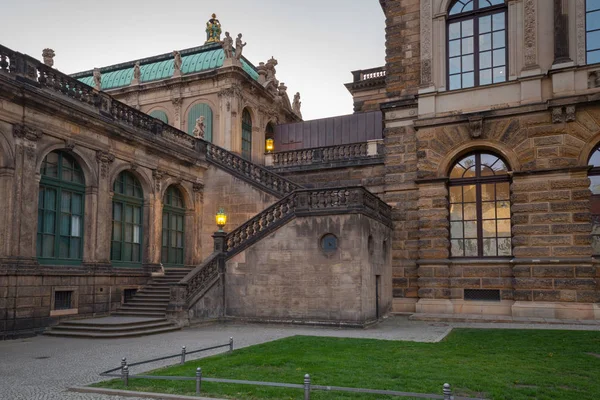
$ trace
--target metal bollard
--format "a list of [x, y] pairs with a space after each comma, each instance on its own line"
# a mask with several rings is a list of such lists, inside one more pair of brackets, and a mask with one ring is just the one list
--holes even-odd
[[232, 346], [234, 346], [233, 343], [233, 337], [230, 337], [229, 342], [229, 352], [232, 352], [234, 347]]
[[129, 386], [128, 385], [129, 377], [129, 370], [127, 365], [126, 364], [123, 368], [123, 374], [122, 372], [123, 378], [123, 382], [125, 387]]
[[181, 364], [183, 365], [185, 362], [186, 350], [186, 346], [182, 346], [181, 357], [180, 365]]
[[310, 400], [310, 396], [311, 384], [310, 376], [309, 374], [305, 374], [304, 379], [304, 400]]
[[446, 383], [443, 386], [443, 392], [444, 400], [454, 400], [454, 397], [452, 396], [452, 392], [450, 384]]
[[200, 367], [198, 367], [196, 371], [196, 393], [199, 394], [200, 394], [201, 390], [201, 386], [202, 372]]
[[123, 369], [127, 364], [126, 357], [123, 357], [121, 361], [121, 370], [123, 370]]

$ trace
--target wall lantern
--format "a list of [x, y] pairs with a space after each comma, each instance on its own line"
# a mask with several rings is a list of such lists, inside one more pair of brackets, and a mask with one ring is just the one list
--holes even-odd
[[272, 138], [268, 138], [267, 140], [266, 138], [266, 151], [268, 152], [272, 152], [274, 149], [274, 140]]
[[223, 228], [226, 224], [227, 220], [227, 216], [223, 208], [220, 208], [217, 213], [216, 216], [216, 223], [219, 228], [219, 232], [223, 232]]

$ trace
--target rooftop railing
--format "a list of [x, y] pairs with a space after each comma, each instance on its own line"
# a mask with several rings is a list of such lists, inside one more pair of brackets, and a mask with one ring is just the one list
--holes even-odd
[[385, 67], [378, 67], [374, 68], [367, 69], [354, 71], [352, 72], [354, 80], [354, 82], [360, 82], [380, 78], [385, 78], [386, 74]]

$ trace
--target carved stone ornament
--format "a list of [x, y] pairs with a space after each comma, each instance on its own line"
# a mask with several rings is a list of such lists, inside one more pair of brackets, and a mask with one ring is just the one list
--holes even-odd
[[552, 114], [552, 123], [556, 123], [573, 122], [576, 120], [576, 108], [573, 104], [569, 106], [559, 106], [552, 108], [551, 112]]
[[576, 14], [575, 23], [576, 21], [576, 37], [577, 61], [578, 65], [584, 65], [586, 62], [586, 45], [585, 41], [586, 31], [586, 16], [585, 7], [586, 9], [585, 0], [576, 0], [575, 6]]
[[96, 158], [98, 162], [100, 170], [100, 175], [105, 178], [108, 177], [108, 173], [110, 164], [115, 161], [115, 156], [112, 154], [106, 151], [97, 151], [96, 156]]
[[130, 168], [132, 171], [136, 171], [138, 169], [139, 165], [137, 163], [133, 162], [132, 162], [130, 166]]
[[482, 136], [483, 126], [483, 117], [479, 116], [471, 116], [473, 117], [469, 117], [469, 130], [471, 138], [479, 138]]
[[167, 172], [160, 170], [153, 170], [152, 175], [154, 180], [156, 192], [160, 193], [162, 185], [162, 181], [165, 176], [167, 176]]
[[65, 149], [70, 150], [68, 151], [73, 151], [74, 147], [75, 147], [75, 143], [71, 140], [65, 140]]
[[222, 31], [220, 22], [217, 18], [216, 14], [213, 13], [210, 20], [206, 24], [206, 40], [205, 44], [216, 43], [221, 43], [220, 36]]
[[568, 105], [565, 109], [565, 118], [566, 122], [574, 122], [576, 119], [576, 107], [573, 105], [569, 106]]
[[531, 68], [537, 66], [537, 0], [525, 0], [524, 7], [524, 55], [525, 67]]
[[194, 183], [192, 188], [194, 193], [202, 192], [204, 188], [204, 184], [200, 183]]
[[46, 48], [42, 50], [42, 55], [44, 64], [50, 67], [53, 67], [54, 63], [53, 59], [55, 55], [54, 49]]
[[42, 136], [42, 132], [36, 129], [23, 124], [14, 124], [13, 127], [13, 136], [33, 142], [38, 141]]
[[421, 41], [420, 45], [421, 59], [421, 84], [425, 86], [430, 84], [432, 80], [432, 68], [431, 70], [432, 58], [432, 7], [431, 0], [421, 0], [420, 25], [420, 33]]
[[94, 86], [96, 90], [101, 90], [101, 74], [100, 69], [96, 68], [94, 68], [93, 72], [93, 76]]

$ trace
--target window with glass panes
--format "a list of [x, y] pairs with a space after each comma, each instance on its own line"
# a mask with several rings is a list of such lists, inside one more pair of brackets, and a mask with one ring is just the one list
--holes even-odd
[[251, 158], [252, 144], [252, 121], [250, 113], [247, 109], [243, 109], [242, 120], [242, 157], [248, 160], [252, 159]]
[[166, 191], [163, 203], [162, 230], [162, 241], [161, 262], [165, 265], [184, 265], [184, 225], [185, 211], [183, 197], [179, 189], [171, 185]]
[[600, 63], [600, 0], [586, 0], [586, 56], [588, 64]]
[[511, 255], [510, 185], [507, 165], [497, 156], [487, 153], [475, 153], [462, 158], [451, 168], [449, 185], [450, 199], [450, 225], [451, 257], [486, 257], [507, 256]]
[[42, 162], [38, 201], [38, 221], [36, 253], [40, 262], [55, 262], [78, 263], [82, 260], [83, 246], [83, 228], [85, 184], [83, 173], [77, 161], [68, 153], [60, 151], [53, 151], [46, 156]]
[[447, 48], [448, 60], [447, 64], [448, 88], [454, 90], [507, 81], [507, 31], [506, 8], [504, 0], [458, 0], [453, 2], [449, 10], [447, 28]]
[[111, 247], [111, 260], [116, 262], [131, 263], [142, 263], [142, 248], [143, 236], [142, 225], [143, 217], [142, 213], [143, 207], [143, 193], [141, 185], [136, 177], [131, 173], [127, 171], [122, 171], [114, 182], [113, 189], [114, 193], [112, 206], [113, 206], [112, 238]]
[[592, 250], [594, 255], [600, 255], [600, 149], [596, 149], [592, 154], [588, 163], [592, 168], [589, 173], [591, 197], [590, 206], [592, 221]]

